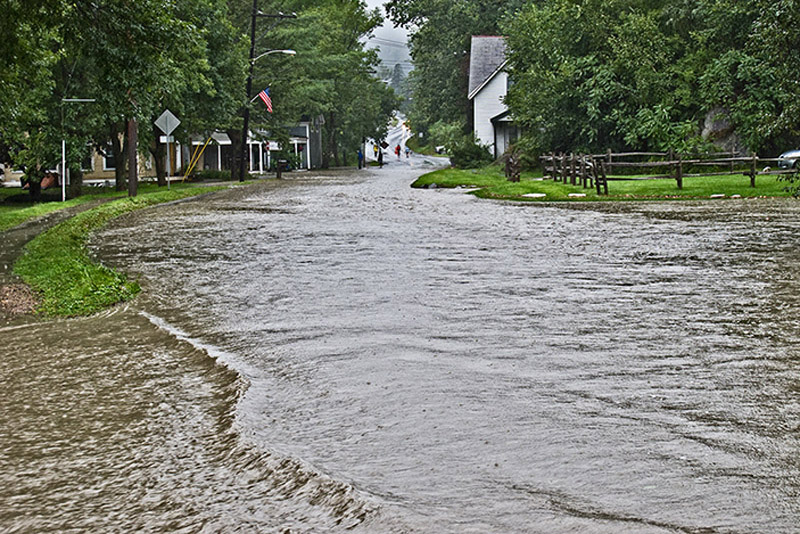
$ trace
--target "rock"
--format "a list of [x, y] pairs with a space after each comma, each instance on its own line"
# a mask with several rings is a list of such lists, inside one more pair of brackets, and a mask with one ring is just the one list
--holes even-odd
[[705, 119], [701, 135], [705, 139], [709, 140], [715, 145], [726, 151], [731, 152], [744, 153], [746, 150], [736, 132], [734, 127], [729, 118], [730, 112], [725, 108], [717, 107], [707, 113]]
[[584, 193], [570, 193], [569, 192], [568, 197], [577, 198], [585, 197], [588, 196]]
[[542, 193], [527, 193], [529, 194], [524, 194], [521, 196], [528, 198], [542, 198], [546, 197], [546, 194]]
[[725, 198], [727, 196], [724, 194], [713, 194], [709, 196], [713, 199]]

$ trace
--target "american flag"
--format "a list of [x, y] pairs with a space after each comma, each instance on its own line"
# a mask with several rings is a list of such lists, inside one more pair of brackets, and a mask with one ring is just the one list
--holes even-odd
[[257, 96], [263, 101], [266, 106], [268, 111], [271, 113], [273, 112], [272, 102], [269, 93], [269, 88], [266, 88], [260, 92]]

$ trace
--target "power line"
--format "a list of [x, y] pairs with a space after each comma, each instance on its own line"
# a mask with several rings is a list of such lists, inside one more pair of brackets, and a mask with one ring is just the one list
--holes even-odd
[[384, 44], [391, 46], [398, 46], [407, 47], [408, 43], [404, 41], [386, 39], [375, 37], [368, 39], [368, 42], [379, 41]]

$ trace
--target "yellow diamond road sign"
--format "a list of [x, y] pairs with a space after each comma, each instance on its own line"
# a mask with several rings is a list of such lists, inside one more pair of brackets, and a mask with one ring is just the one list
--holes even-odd
[[167, 135], [169, 136], [181, 122], [172, 112], [167, 109], [163, 112], [155, 122], [155, 125]]

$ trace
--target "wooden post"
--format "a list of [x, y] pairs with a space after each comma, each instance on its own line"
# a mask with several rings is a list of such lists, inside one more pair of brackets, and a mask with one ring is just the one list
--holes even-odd
[[550, 176], [555, 182], [556, 176], [556, 170], [555, 163], [556, 165], [555, 153], [551, 151], [550, 155], [551, 161]]
[[554, 175], [554, 181], [560, 181], [561, 165], [560, 160], [561, 154], [559, 151], [554, 157], [553, 163]]
[[668, 154], [669, 168], [668, 166], [670, 176], [672, 173], [673, 175], [673, 170], [675, 158], [674, 149], [670, 149]]
[[593, 172], [595, 180], [595, 185], [597, 194], [600, 195], [601, 193], [600, 187], [601, 183], [602, 161], [601, 159], [596, 161], [593, 160]]
[[754, 154], [753, 157], [751, 164], [750, 181], [750, 187], [755, 188], [755, 181], [757, 169], [757, 154]]
[[581, 154], [578, 155], [579, 160], [579, 180], [582, 187], [585, 188], [587, 179], [586, 174], [585, 157]]
[[683, 182], [683, 174], [682, 159], [680, 155], [678, 156], [676, 174], [677, 188], [682, 190]]
[[576, 157], [573, 151], [570, 158], [570, 181], [571, 185], [576, 185], [576, 175], [577, 177], [576, 168]]

